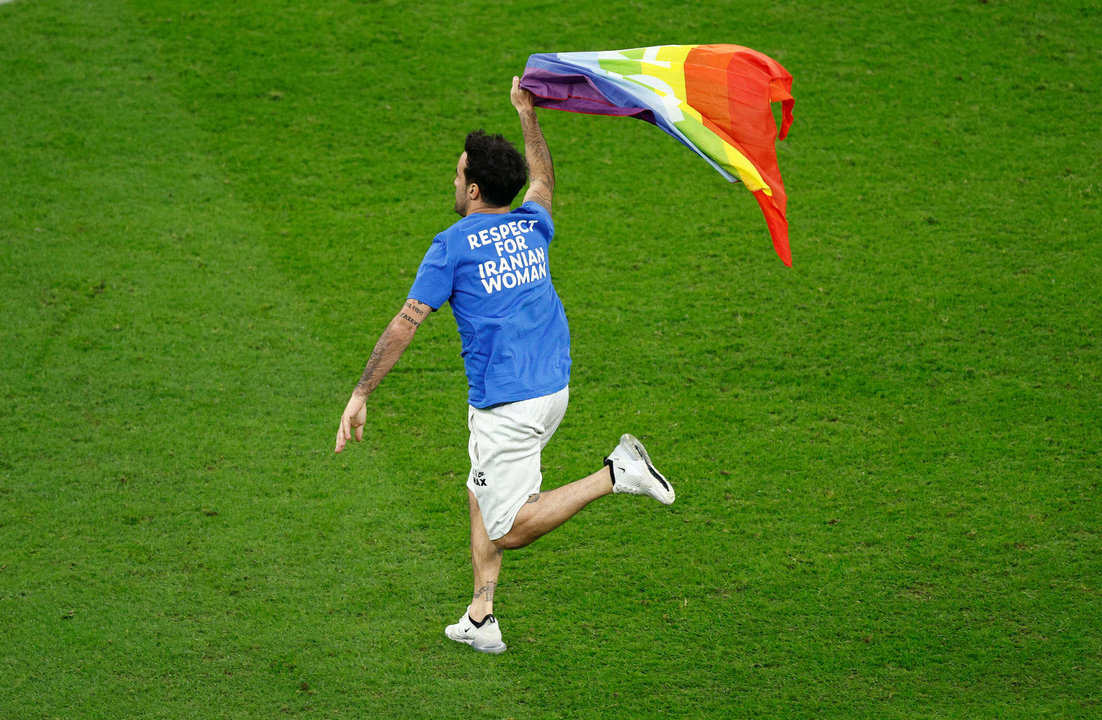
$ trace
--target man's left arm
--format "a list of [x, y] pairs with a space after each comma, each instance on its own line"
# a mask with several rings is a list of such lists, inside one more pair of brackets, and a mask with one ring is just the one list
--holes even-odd
[[378, 340], [365, 367], [360, 380], [353, 392], [342, 416], [336, 439], [335, 452], [339, 453], [354, 435], [357, 442], [363, 440], [363, 429], [366, 419], [366, 400], [394, 366], [410, 344], [417, 329], [433, 310], [430, 306], [413, 299], [408, 299], [401, 310], [390, 322]]

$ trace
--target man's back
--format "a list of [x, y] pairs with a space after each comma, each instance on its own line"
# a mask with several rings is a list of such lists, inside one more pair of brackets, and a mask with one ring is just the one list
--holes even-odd
[[470, 391], [469, 404], [479, 408], [551, 394], [567, 386], [570, 372], [569, 335], [564, 309], [553, 286], [549, 272], [548, 249], [555, 230], [549, 212], [536, 202], [527, 202], [509, 213], [471, 213], [437, 236], [425, 256], [408, 297], [438, 309], [445, 301], [450, 302], [458, 325]]

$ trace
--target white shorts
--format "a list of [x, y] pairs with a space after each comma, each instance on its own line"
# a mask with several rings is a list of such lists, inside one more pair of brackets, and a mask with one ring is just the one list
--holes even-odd
[[510, 532], [519, 511], [532, 495], [539, 493], [541, 484], [540, 455], [563, 419], [568, 404], [569, 387], [550, 395], [481, 409], [469, 405], [468, 422], [470, 431], [469, 450], [471, 466], [467, 487], [475, 494], [489, 538], [495, 541]]

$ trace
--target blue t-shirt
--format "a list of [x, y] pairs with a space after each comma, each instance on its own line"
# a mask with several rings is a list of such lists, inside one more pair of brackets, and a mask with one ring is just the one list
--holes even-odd
[[548, 249], [555, 230], [549, 212], [539, 204], [530, 201], [506, 214], [472, 213], [435, 237], [419, 268], [408, 297], [437, 309], [449, 301], [458, 327], [469, 388], [469, 405], [479, 408], [538, 397], [560, 391], [568, 385], [570, 372], [569, 333], [565, 312], [549, 275]]

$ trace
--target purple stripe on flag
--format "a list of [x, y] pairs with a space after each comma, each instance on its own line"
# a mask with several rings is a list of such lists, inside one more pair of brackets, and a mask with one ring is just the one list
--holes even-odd
[[615, 116], [634, 116], [653, 124], [657, 124], [652, 111], [646, 108], [621, 105], [611, 100], [609, 96], [598, 87], [593, 78], [580, 74], [569, 74], [559, 73], [529, 65], [524, 74], [519, 86], [530, 91], [536, 98], [536, 106], [541, 107], [579, 113]]

